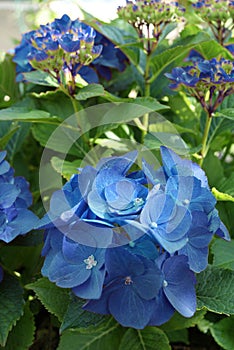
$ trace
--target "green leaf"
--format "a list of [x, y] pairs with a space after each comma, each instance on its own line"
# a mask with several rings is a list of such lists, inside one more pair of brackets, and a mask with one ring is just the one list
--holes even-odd
[[132, 101], [128, 99], [128, 103], [110, 104], [107, 106], [109, 107], [104, 115], [104, 112], [100, 122], [102, 125], [107, 124], [114, 123], [118, 124], [130, 122], [136, 118], [141, 118], [144, 114], [168, 108], [168, 107], [161, 104], [153, 98], [137, 98], [132, 100]]
[[12, 137], [17, 131], [20, 127], [19, 125], [14, 125], [13, 123], [12, 127], [10, 127], [9, 131], [2, 137], [0, 139], [0, 149], [5, 149], [7, 144], [11, 139]]
[[151, 97], [137, 97], [137, 98], [130, 100], [129, 99], [129, 103], [133, 103], [138, 105], [143, 106], [152, 110], [153, 111], [157, 111], [166, 110], [170, 108], [166, 105], [159, 103], [155, 98]]
[[[83, 153], [80, 152], [81, 148], [76, 141], [80, 136], [80, 132], [78, 128], [76, 129], [69, 125], [67, 126], [64, 124], [59, 127], [54, 125], [40, 124], [34, 124], [32, 128], [32, 132], [34, 137], [42, 146], [46, 146], [48, 148], [62, 153], [62, 154], [66, 153], [77, 156], [75, 157], [83, 156]], [[52, 133], [55, 136], [51, 137]]]
[[229, 350], [233, 350], [234, 348], [234, 333], [233, 331], [234, 317], [227, 317], [229, 318], [225, 318], [218, 322], [212, 325], [210, 328], [211, 333], [218, 345], [219, 345], [223, 348], [221, 349]]
[[126, 98], [120, 98], [116, 96], [109, 93], [110, 92], [105, 91], [104, 98], [111, 102], [120, 102], [125, 103], [136, 104], [143, 107], [149, 108], [151, 112], [153, 111], [157, 111], [166, 110], [170, 108], [166, 105], [159, 103], [155, 98], [148, 96], [150, 97], [146, 97]]
[[218, 201], [229, 201], [234, 202], [234, 197], [231, 196], [231, 195], [218, 191], [214, 186], [212, 189], [212, 193], [215, 197], [217, 200]]
[[41, 110], [30, 110], [30, 112], [27, 108], [21, 107], [9, 107], [11, 108], [4, 109], [0, 111], [0, 122], [3, 121], [14, 121], [27, 122], [42, 123], [59, 124], [60, 120], [56, 117], [51, 116], [48, 112]]
[[35, 328], [33, 315], [28, 306], [25, 308], [23, 316], [18, 320], [15, 326], [9, 334], [6, 345], [4, 347], [0, 347], [0, 349], [11, 350], [28, 350], [31, 345], [32, 345], [34, 338], [34, 334]]
[[5, 346], [9, 332], [16, 323], [16, 321], [20, 318], [23, 313], [24, 300], [23, 297], [23, 290], [19, 283], [17, 279], [11, 276], [5, 274], [3, 280], [0, 284], [0, 301], [1, 299], [0, 308], [0, 345]]
[[205, 310], [197, 310], [193, 317], [187, 318], [183, 317], [182, 315], [177, 312], [176, 312], [170, 320], [161, 326], [160, 327], [162, 330], [167, 331], [174, 331], [182, 329], [196, 326], [197, 323], [202, 319], [203, 319], [206, 312]]
[[50, 282], [47, 278], [41, 278], [35, 282], [27, 285], [24, 287], [26, 288], [34, 291], [36, 295], [41, 302], [48, 311], [57, 316], [60, 321], [61, 321], [67, 309], [70, 300], [69, 291], [69, 290], [57, 287], [54, 283]]
[[51, 163], [54, 169], [66, 179], [69, 180], [73, 174], [77, 174], [78, 172], [77, 167], [78, 169], [80, 165], [82, 160], [76, 160], [72, 162], [66, 161], [54, 156], [54, 157], [51, 158]]
[[197, 274], [197, 305], [199, 309], [205, 308], [213, 312], [219, 313], [230, 314], [234, 314], [234, 271], [232, 271], [208, 265], [207, 269], [201, 273]]
[[94, 326], [96, 327], [102, 322], [106, 319], [106, 317], [102, 315], [97, 314], [83, 310], [82, 307], [84, 304], [84, 300], [79, 299], [79, 298], [72, 295], [71, 297], [71, 301], [65, 314], [63, 320], [62, 324], [60, 328], [60, 332], [62, 332], [70, 328], [86, 328], [90, 326]]
[[19, 90], [18, 85], [15, 80], [15, 65], [12, 61], [12, 57], [11, 56], [4, 53], [0, 53], [0, 108], [4, 108], [7, 107], [17, 101], [19, 97]]
[[28, 82], [30, 82], [34, 84], [39, 85], [55, 87], [59, 87], [57, 80], [47, 73], [39, 70], [35, 70], [37, 71], [27, 72], [29, 73], [23, 73], [24, 79]]
[[84, 331], [80, 330], [65, 330], [60, 339], [60, 343], [57, 350], [102, 350], [119, 349], [119, 346], [124, 330], [120, 325], [111, 319], [104, 324], [98, 327], [92, 327], [88, 328]]
[[172, 343], [183, 343], [187, 345], [191, 344], [190, 343], [189, 338], [189, 333], [187, 329], [179, 329], [181, 330], [165, 332], [171, 344]]
[[212, 121], [209, 133], [209, 136], [207, 146], [210, 147], [216, 136], [217, 136], [223, 133], [224, 132], [231, 132], [231, 131], [233, 128], [233, 120], [227, 119], [229, 118], [216, 117], [211, 119], [213, 120]]
[[76, 100], [86, 100], [90, 98], [100, 96], [104, 96], [105, 91], [104, 90], [103, 86], [99, 84], [90, 84], [79, 90], [79, 91], [75, 96]]
[[163, 70], [164, 70], [171, 64], [180, 57], [184, 56], [188, 53], [190, 49], [194, 47], [194, 43], [186, 46], [179, 46], [172, 48], [169, 49], [155, 56], [151, 61], [151, 65], [153, 73], [152, 77], [150, 79], [151, 84], [160, 74]]
[[[8, 159], [12, 162], [16, 154], [16, 153], [21, 151], [21, 147], [23, 144], [30, 131], [31, 125], [30, 123], [18, 123], [18, 124], [20, 127], [11, 138], [6, 146], [7, 154]], [[1, 126], [2, 128], [2, 124], [1, 122]]]
[[216, 239], [212, 245], [211, 247], [211, 251], [213, 255], [213, 265], [217, 267], [229, 269], [234, 271], [234, 253], [233, 255], [234, 249], [234, 241], [227, 242], [227, 241], [220, 239]]
[[223, 177], [219, 184], [219, 188], [221, 191], [226, 193], [232, 196], [234, 196], [234, 185], [233, 187], [234, 179], [234, 173], [233, 173], [229, 176], [230, 177], [225, 179], [224, 177]]
[[233, 57], [229, 50], [228, 50], [221, 45], [215, 40], [209, 40], [211, 41], [206, 41], [196, 45], [196, 50], [197, 50], [203, 55], [205, 59], [209, 60], [213, 58], [218, 57], [220, 56], [224, 58], [233, 60]]
[[234, 108], [225, 108], [227, 109], [222, 109], [222, 110], [215, 113], [215, 117], [220, 117], [232, 120], [233, 122], [234, 120]]
[[52, 116], [57, 116], [61, 121], [64, 120], [73, 114], [74, 114], [74, 109], [70, 98], [60, 90], [55, 90], [57, 91], [50, 91], [38, 93], [31, 93], [30, 98], [34, 105], [34, 109], [37, 109], [42, 110], [48, 112]]
[[[224, 172], [220, 159], [214, 155], [214, 152], [210, 151], [207, 155], [204, 160], [203, 167], [204, 171], [205, 171], [209, 181], [209, 185], [219, 187], [220, 179], [224, 179]], [[215, 172], [214, 170], [215, 168]]]
[[146, 327], [145, 329], [141, 330], [131, 329], [131, 328], [127, 330], [122, 339], [120, 345], [119, 350], [170, 350], [171, 348], [169, 344], [169, 341], [166, 335], [163, 331], [158, 328], [154, 327]]

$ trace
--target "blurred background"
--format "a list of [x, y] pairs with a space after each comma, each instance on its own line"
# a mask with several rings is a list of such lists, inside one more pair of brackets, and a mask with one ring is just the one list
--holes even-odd
[[65, 13], [69, 15], [72, 19], [82, 18], [81, 8], [90, 13], [94, 16], [105, 21], [108, 21], [116, 17], [116, 8], [126, 3], [125, 0], [44, 0], [26, 0], [22, 1], [18, 0], [0, 0], [0, 51], [7, 51], [13, 49], [16, 43], [18, 43], [21, 38], [21, 34], [33, 28], [37, 28], [41, 24], [45, 24], [51, 21], [55, 18], [60, 18]]

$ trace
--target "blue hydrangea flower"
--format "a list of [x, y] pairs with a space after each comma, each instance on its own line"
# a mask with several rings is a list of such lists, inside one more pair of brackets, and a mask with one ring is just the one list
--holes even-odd
[[[187, 187], [189, 187], [189, 193], [185, 187], [183, 181], [179, 181], [179, 185], [180, 189], [179, 193], [180, 197], [180, 202], [186, 205], [192, 205], [192, 209], [196, 211], [199, 207], [199, 210], [205, 211], [208, 216], [209, 220], [209, 230], [214, 233], [227, 240], [231, 240], [227, 229], [220, 219], [217, 211], [214, 207], [216, 203], [216, 201], [213, 195], [210, 191], [207, 178], [204, 171], [195, 163], [190, 160], [181, 158], [174, 152], [166, 147], [160, 147], [163, 165], [163, 171], [165, 176], [167, 180], [171, 177], [175, 175], [182, 180], [185, 175], [188, 182], [187, 183]], [[199, 201], [197, 201], [196, 196], [199, 192]], [[151, 177], [158, 177], [155, 174]], [[196, 187], [198, 192], [196, 193]], [[190, 178], [191, 175], [193, 179]]]
[[88, 302], [84, 307], [86, 310], [106, 314], [112, 314], [119, 323], [126, 327], [131, 327], [139, 329], [143, 329], [148, 323], [151, 317], [154, 303], [154, 298], [157, 296], [162, 285], [162, 274], [158, 267], [152, 261], [141, 256], [134, 255], [122, 247], [107, 250], [106, 261], [106, 265], [108, 276], [108, 282], [105, 286], [102, 296], [100, 300]]
[[174, 199], [169, 195], [155, 191], [148, 196], [146, 203], [141, 213], [140, 217], [140, 221], [143, 226], [147, 228], [147, 233], [155, 239], [156, 243], [161, 245], [164, 249], [170, 253], [174, 253], [180, 249], [186, 244], [187, 238], [187, 234], [191, 224], [191, 215], [189, 211], [185, 207], [178, 205]]
[[146, 183], [146, 178], [142, 176], [142, 172], [126, 174], [136, 158], [137, 153], [133, 152], [123, 157], [108, 159], [102, 164], [100, 166], [98, 170], [90, 192], [88, 196], [88, 203], [91, 210], [99, 217], [111, 222], [117, 222], [136, 217], [144, 205], [148, 192], [147, 188], [143, 185]]
[[[233, 84], [234, 80], [234, 61], [228, 60], [222, 58], [219, 60], [215, 59], [207, 60], [199, 58], [194, 61], [192, 66], [174, 68], [171, 73], [166, 73], [165, 76], [171, 80], [171, 84], [168, 86], [172, 89], [177, 89], [182, 88], [186, 89], [187, 93], [194, 97], [198, 100], [205, 111], [211, 116], [227, 96], [233, 94], [234, 90]], [[209, 92], [209, 99], [207, 99], [207, 95]]]
[[38, 221], [38, 219], [31, 211], [27, 209], [32, 203], [32, 196], [29, 190], [29, 185], [24, 178], [20, 177], [14, 177], [14, 170], [10, 167], [9, 163], [5, 160], [6, 152], [0, 152], [0, 240], [1, 240], [7, 243], [11, 242], [13, 239], [19, 235], [25, 234], [33, 229]]
[[91, 299], [97, 299], [101, 296], [105, 273], [105, 249], [96, 248], [93, 246], [88, 246], [82, 245], [68, 238], [56, 228], [48, 229], [42, 255], [46, 256], [44, 264], [42, 268], [42, 274], [47, 277], [58, 286], [65, 288], [71, 288], [76, 295], [82, 298]]
[[63, 70], [70, 73], [71, 77], [75, 77], [83, 66], [89, 65], [95, 58], [99, 56], [102, 50], [102, 45], [95, 45], [94, 41], [96, 34], [94, 29], [83, 23], [78, 20], [72, 21], [67, 15], [63, 15], [61, 19], [56, 19], [51, 23], [45, 25], [41, 25], [39, 29], [24, 34], [20, 45], [15, 48], [15, 54], [13, 60], [17, 65], [17, 73], [19, 73], [17, 80], [20, 81], [24, 78], [21, 73], [28, 72], [34, 69], [39, 69], [47, 72], [49, 71], [58, 81], [60, 84], [60, 72]]
[[[87, 300], [84, 309], [102, 314], [110, 314], [123, 326], [141, 329], [148, 325], [160, 325], [168, 321], [176, 310], [185, 317], [191, 317], [196, 311], [195, 277], [194, 272], [198, 273], [205, 269], [208, 262], [209, 244], [214, 234], [219, 234], [222, 238], [229, 239], [229, 235], [215, 208], [216, 201], [210, 190], [205, 173], [198, 165], [187, 159], [183, 159], [167, 147], [161, 147], [162, 167], [155, 171], [152, 166], [143, 161], [143, 170], [130, 171], [138, 155], [135, 151], [122, 156], [101, 159], [95, 168], [91, 166], [79, 169], [80, 173], [72, 176], [62, 189], [52, 195], [49, 213], [40, 221], [40, 227], [45, 227], [45, 244], [43, 250], [45, 260], [41, 273], [62, 288], [71, 288], [76, 295]], [[11, 200], [5, 190], [4, 204]]]
[[52, 22], [45, 25], [41, 25], [39, 29], [24, 34], [20, 43], [15, 49], [13, 60], [16, 64], [17, 81], [24, 81], [24, 73], [37, 69], [49, 72], [60, 82], [62, 70], [67, 75], [75, 78], [78, 74], [89, 83], [98, 83], [98, 73], [106, 78], [110, 78], [111, 73], [110, 68], [121, 70], [125, 68], [126, 57], [119, 49], [115, 48], [111, 42], [101, 34], [96, 32], [93, 28], [78, 20], [72, 21], [69, 16], [63, 15], [61, 19], [56, 19]]

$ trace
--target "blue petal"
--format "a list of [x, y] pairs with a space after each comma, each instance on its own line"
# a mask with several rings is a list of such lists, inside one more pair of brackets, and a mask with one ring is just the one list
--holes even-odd
[[68, 263], [73, 264], [80, 264], [85, 266], [84, 259], [87, 259], [90, 255], [94, 255], [96, 249], [93, 247], [85, 246], [68, 239], [64, 236], [63, 241], [62, 250], [64, 257], [64, 258]]
[[135, 293], [131, 286], [125, 286], [120, 289], [115, 291], [110, 295], [109, 300], [109, 304], [108, 302], [110, 312], [114, 317], [122, 326], [127, 327], [132, 327], [138, 329], [143, 329], [148, 323], [151, 317], [152, 313], [152, 308], [155, 301], [149, 300], [150, 301], [143, 300]]
[[111, 228], [107, 227], [100, 227], [90, 224], [87, 222], [82, 221], [78, 221], [73, 224], [63, 228], [64, 234], [73, 241], [78, 243], [89, 247], [102, 248], [107, 248], [110, 244], [112, 242], [113, 232]]
[[110, 276], [112, 279], [116, 277], [122, 276], [122, 277], [134, 275], [140, 275], [144, 273], [145, 269], [144, 265], [140, 258], [132, 254], [127, 250], [125, 248], [119, 247], [121, 248], [111, 248], [107, 250], [106, 255], [106, 265], [107, 271]]
[[15, 238], [16, 236], [28, 233], [30, 231], [35, 227], [35, 225], [38, 221], [38, 220], [37, 216], [30, 211], [25, 209], [18, 209], [17, 212], [17, 216], [14, 220], [9, 223], [9, 225], [12, 230], [11, 237], [8, 237], [7, 240], [6, 240], [2, 238], [7, 243]]
[[162, 272], [158, 269], [156, 265], [154, 265], [154, 267], [150, 266], [149, 261], [148, 264], [148, 268], [146, 265], [146, 270], [144, 274], [144, 275], [132, 277], [133, 281], [133, 287], [135, 291], [141, 298], [145, 300], [149, 300], [155, 298], [158, 294], [159, 291], [162, 286], [163, 278]]
[[187, 159], [184, 159], [180, 157], [174, 152], [168, 148], [164, 146], [161, 146], [160, 148], [163, 164], [164, 169], [168, 177], [172, 175], [192, 176], [193, 175], [201, 181], [202, 185], [202, 187], [208, 187], [208, 181], [204, 171], [199, 167], [199, 165]]
[[194, 273], [188, 269], [187, 257], [183, 256], [175, 256], [166, 260], [163, 266], [163, 271], [165, 275], [165, 280], [167, 284], [164, 288], [164, 292], [166, 296], [174, 308], [185, 317], [192, 317], [196, 310], [196, 303], [195, 280]]
[[105, 275], [105, 269], [99, 270], [93, 268], [91, 272], [91, 274], [88, 280], [84, 283], [72, 289], [74, 293], [74, 294], [81, 298], [88, 299], [98, 299], [101, 297], [103, 286]]
[[43, 269], [42, 267], [42, 274], [48, 276], [50, 281], [54, 282], [59, 286], [65, 288], [71, 288], [79, 285], [85, 282], [89, 278], [91, 274], [91, 270], [87, 269], [84, 263], [70, 264], [65, 261], [62, 252], [59, 252], [54, 255], [51, 253], [45, 258], [50, 260], [50, 265], [47, 263]]
[[158, 298], [156, 298], [153, 306], [151, 319], [150, 320], [148, 324], [148, 325], [153, 326], [157, 326], [161, 325], [166, 322], [171, 318], [175, 311], [174, 307], [172, 306], [162, 291], [160, 291]]
[[12, 206], [20, 192], [20, 190], [15, 186], [16, 185], [3, 183], [4, 184], [0, 184], [0, 207], [4, 208], [8, 208], [11, 206]]

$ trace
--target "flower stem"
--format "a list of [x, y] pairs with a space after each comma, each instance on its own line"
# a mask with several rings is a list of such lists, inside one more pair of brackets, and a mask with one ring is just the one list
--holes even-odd
[[[147, 54], [146, 61], [145, 73], [144, 77], [145, 83], [145, 97], [149, 97], [150, 95], [150, 89], [151, 85], [149, 80], [150, 76], [150, 54]], [[143, 131], [142, 129], [142, 143], [144, 140], [144, 138], [147, 133], [149, 124], [149, 113], [147, 113], [143, 116], [143, 120], [142, 122], [144, 129]]]
[[212, 120], [212, 116], [208, 113], [207, 112], [207, 117], [204, 132], [202, 142], [201, 158], [199, 162], [199, 165], [202, 167], [204, 159], [205, 158], [208, 151], [207, 142], [210, 128]]

